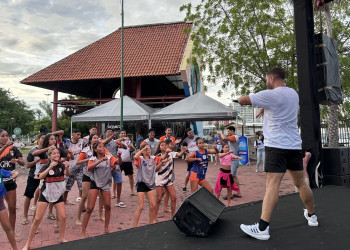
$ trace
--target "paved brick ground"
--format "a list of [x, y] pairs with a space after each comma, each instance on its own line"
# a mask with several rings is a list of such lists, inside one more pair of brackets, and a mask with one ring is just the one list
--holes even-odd
[[[235, 198], [231, 204], [233, 206], [254, 201], [262, 200], [265, 192], [265, 173], [255, 173], [255, 165], [251, 166], [241, 166], [238, 170], [241, 186], [242, 198]], [[123, 177], [124, 181], [122, 195], [122, 201], [126, 204], [127, 208], [112, 207], [112, 213], [110, 225], [111, 231], [121, 231], [132, 227], [133, 221], [133, 217], [137, 204], [137, 196], [129, 196], [130, 190], [128, 180], [124, 175]], [[17, 213], [16, 232], [22, 239], [18, 244], [19, 249], [23, 247], [27, 238], [30, 225], [21, 225], [23, 210], [23, 194], [25, 189], [28, 170], [18, 168], [21, 174], [18, 178], [17, 182], [18, 186], [17, 193]], [[58, 236], [53, 227], [54, 221], [48, 220], [45, 216], [39, 228], [39, 232], [35, 237], [31, 246], [33, 248], [50, 245], [58, 243]], [[189, 191], [185, 192], [182, 191], [183, 184], [187, 171], [187, 166], [184, 160], [176, 159], [175, 166], [175, 176], [176, 174], [175, 186], [177, 194], [177, 206], [178, 208], [181, 204], [190, 193]], [[68, 241], [79, 239], [81, 234], [81, 227], [75, 225], [75, 218], [78, 204], [66, 206], [67, 219], [66, 238]], [[103, 233], [104, 223], [98, 219], [98, 212], [97, 205], [88, 225], [88, 236], [95, 236]], [[292, 183], [290, 175], [287, 173], [281, 185], [280, 194], [282, 195], [294, 192], [294, 187]], [[219, 166], [213, 163], [209, 163], [207, 179], [213, 188], [216, 181]], [[147, 225], [148, 221], [148, 204], [146, 201], [144, 210], [141, 215], [139, 226]], [[5, 234], [2, 230], [0, 234], [0, 249], [11, 249]], [[164, 213], [161, 208], [158, 217], [158, 222], [172, 219], [169, 213]], [[75, 185], [69, 195], [69, 200], [75, 200], [78, 196], [78, 191]], [[33, 210], [29, 211], [29, 222], [33, 217]], [[223, 194], [227, 193], [224, 189]], [[113, 204], [116, 200], [112, 200]]]

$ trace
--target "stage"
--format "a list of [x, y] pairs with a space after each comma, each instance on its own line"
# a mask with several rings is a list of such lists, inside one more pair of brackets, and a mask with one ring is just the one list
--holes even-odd
[[303, 206], [297, 193], [285, 196], [280, 198], [270, 225], [270, 241], [260, 241], [245, 235], [239, 228], [240, 223], [251, 224], [258, 222], [261, 209], [261, 202], [248, 203], [238, 206], [226, 208], [210, 231], [208, 237], [204, 238], [191, 237], [183, 235], [172, 221], [163, 222], [153, 225], [140, 227], [112, 233], [99, 236], [41, 248], [39, 249], [73, 249], [78, 250], [89, 249], [93, 250], [116, 249], [148, 249], [152, 250], [163, 249], [172, 249], [176, 250], [189, 249], [205, 249], [209, 250], [240, 249], [318, 249], [334, 249], [341, 250], [350, 249], [350, 187], [343, 187], [328, 186], [313, 190], [315, 198], [316, 213], [318, 217], [319, 227], [309, 227], [303, 213]]

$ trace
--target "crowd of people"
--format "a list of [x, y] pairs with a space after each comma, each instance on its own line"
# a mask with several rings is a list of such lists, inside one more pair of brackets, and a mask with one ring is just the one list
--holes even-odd
[[[166, 128], [165, 135], [156, 140], [154, 128], [148, 131], [148, 138], [143, 140], [138, 136], [137, 145], [139, 149], [132, 159], [130, 153], [136, 150], [125, 130], [121, 130], [118, 138], [113, 130], [107, 129], [103, 140], [98, 137], [96, 127], [92, 127], [88, 136], [81, 139], [81, 132], [77, 129], [73, 131], [70, 141], [64, 144], [62, 140], [63, 131], [38, 135], [38, 144], [29, 152], [26, 163], [22, 158], [22, 154], [13, 144], [5, 130], [0, 129], [0, 221], [13, 248], [17, 250], [15, 233], [16, 213], [16, 178], [19, 174], [15, 170], [16, 164], [29, 168], [22, 225], [28, 224], [28, 209], [34, 197], [35, 213], [24, 249], [28, 249], [48, 206], [48, 217], [55, 219], [55, 227], [59, 228], [61, 243], [66, 241], [64, 234], [66, 223], [65, 203], [69, 203], [68, 195], [74, 183], [77, 182], [79, 193], [79, 205], [75, 224], [81, 227], [82, 237], [86, 237], [86, 230], [98, 196], [99, 196], [99, 217], [105, 221], [104, 231], [108, 234], [111, 211], [111, 198], [117, 198], [116, 206], [123, 208], [125, 204], [119, 199], [122, 188], [122, 170], [128, 178], [132, 196], [137, 195], [137, 208], [134, 214], [133, 226], [137, 227], [144, 205], [145, 196], [149, 205], [149, 224], [155, 223], [161, 201], [164, 196], [164, 207], [170, 201], [171, 215], [175, 215], [176, 203], [176, 193], [174, 187], [174, 158], [186, 155], [185, 160], [188, 165], [188, 174], [184, 181], [183, 191], [187, 191], [189, 181], [192, 194], [201, 186], [213, 194], [213, 188], [206, 178], [209, 154], [216, 154], [220, 160], [220, 168], [214, 190], [219, 199], [223, 187], [227, 189], [227, 206], [230, 205], [233, 190], [237, 198], [242, 196], [237, 170], [239, 163], [238, 149], [239, 139], [233, 126], [228, 126], [226, 135], [219, 132], [217, 142], [221, 148], [220, 153], [216, 144], [211, 148], [205, 148], [204, 140], [194, 135], [191, 128], [186, 129], [187, 137], [183, 140], [173, 138], [171, 128]], [[261, 135], [255, 143], [258, 155], [257, 172], [260, 158], [263, 162], [263, 171], [266, 171], [266, 191], [263, 201], [260, 219], [257, 224], [250, 225], [240, 224], [241, 231], [259, 240], [267, 240], [271, 237], [269, 231], [271, 218], [278, 201], [280, 183], [288, 169], [305, 207], [303, 214], [310, 226], [318, 226], [318, 220], [315, 214], [313, 195], [308, 183], [307, 164], [312, 155], [307, 152], [303, 154], [297, 124], [298, 96], [294, 89], [286, 87], [284, 70], [280, 68], [275, 68], [266, 73], [267, 90], [239, 98], [240, 105], [250, 105], [261, 108], [258, 116], [264, 115], [263, 129], [265, 138]], [[133, 163], [137, 170], [136, 180], [134, 180]], [[3, 201], [7, 201], [8, 213]], [[82, 222], [80, 216], [85, 212]], [[56, 215], [52, 214], [55, 207]]]
[[[109, 223], [111, 216], [111, 200], [116, 199], [115, 207], [125, 208], [126, 206], [121, 199], [123, 176], [123, 171], [130, 185], [130, 196], [137, 196], [137, 206], [134, 216], [133, 226], [137, 227], [144, 205], [145, 196], [149, 205], [149, 223], [153, 225], [156, 221], [161, 202], [164, 198], [164, 211], [169, 211], [173, 217], [176, 210], [176, 193], [174, 185], [174, 158], [184, 158], [188, 166], [183, 191], [187, 191], [189, 181], [191, 194], [201, 186], [220, 197], [222, 188], [227, 188], [227, 207], [231, 201], [232, 189], [236, 192], [235, 196], [240, 196], [239, 182], [237, 176], [238, 158], [237, 153], [239, 138], [235, 133], [235, 128], [231, 126], [227, 128], [228, 136], [219, 133], [221, 149], [220, 153], [215, 143], [211, 149], [205, 148], [204, 140], [195, 135], [191, 127], [186, 130], [187, 137], [183, 140], [173, 138], [171, 128], [166, 128], [164, 136], [156, 140], [154, 128], [149, 129], [148, 136], [145, 140], [139, 135], [135, 147], [127, 134], [126, 130], [117, 131], [107, 128], [102, 140], [97, 133], [97, 128], [93, 126], [89, 131], [89, 135], [82, 138], [81, 130], [73, 129], [70, 140], [66, 141], [62, 139], [64, 131], [57, 131], [50, 133], [37, 135], [37, 144], [30, 151], [25, 162], [20, 151], [9, 138], [6, 130], [0, 130], [0, 159], [1, 165], [0, 180], [0, 215], [1, 223], [13, 248], [16, 249], [16, 241], [21, 239], [15, 235], [16, 211], [16, 191], [17, 185], [15, 180], [19, 173], [15, 170], [17, 164], [29, 169], [24, 197], [22, 225], [30, 224], [28, 238], [24, 249], [28, 249], [47, 210], [47, 218], [55, 221], [54, 226], [59, 232], [59, 242], [65, 242], [66, 212], [65, 205], [79, 203], [76, 212], [76, 225], [81, 227], [82, 238], [87, 237], [86, 230], [98, 196], [99, 206], [99, 218], [105, 222], [104, 232], [109, 233]], [[209, 154], [214, 154], [220, 158], [221, 166], [214, 189], [206, 179], [206, 173], [208, 165]], [[72, 189], [75, 182], [79, 191], [79, 197], [75, 200], [69, 199], [69, 193]], [[32, 223], [29, 223], [28, 215], [29, 208], [35, 210]], [[134, 165], [137, 170], [136, 179], [134, 179]], [[170, 200], [170, 211], [167, 209]], [[5, 205], [6, 200], [8, 212]]]

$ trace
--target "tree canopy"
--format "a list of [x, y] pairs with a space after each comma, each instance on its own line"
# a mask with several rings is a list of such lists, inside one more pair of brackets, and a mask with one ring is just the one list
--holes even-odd
[[[194, 44], [193, 53], [195, 57], [199, 62], [202, 71], [208, 71], [207, 82], [214, 84], [221, 84], [222, 90], [218, 91], [219, 96], [230, 87], [234, 89], [233, 95], [254, 93], [266, 88], [265, 83], [265, 73], [273, 67], [279, 66], [285, 69], [287, 73], [287, 85], [298, 90], [297, 77], [295, 36], [294, 31], [294, 10], [291, 1], [283, 0], [259, 1], [251, 0], [243, 1], [221, 0], [202, 0], [199, 5], [193, 7], [191, 3], [181, 6], [180, 11], [186, 11], [185, 21], [190, 21], [194, 23], [194, 27], [191, 31], [191, 38]], [[341, 1], [337, 4], [332, 4], [333, 38], [338, 41], [339, 59], [341, 66], [342, 85], [345, 96], [349, 96], [350, 90], [350, 61], [349, 57], [350, 39], [349, 19], [350, 5], [348, 1]], [[317, 13], [317, 18], [315, 13], [315, 32], [321, 31], [321, 22], [325, 26], [318, 17], [321, 13]]]
[[[13, 129], [16, 127], [20, 127], [22, 131], [22, 134], [28, 134], [32, 129], [32, 124], [31, 124], [34, 119], [34, 111], [30, 110], [26, 103], [13, 96], [11, 92], [0, 87], [0, 128], [6, 130], [11, 136], [13, 133]], [[12, 127], [12, 132], [11, 130]]]

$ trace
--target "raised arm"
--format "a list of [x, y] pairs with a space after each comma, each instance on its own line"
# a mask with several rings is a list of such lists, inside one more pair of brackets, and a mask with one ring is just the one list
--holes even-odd
[[216, 144], [214, 144], [213, 149], [209, 149], [207, 150], [208, 154], [218, 154], [219, 152], [218, 148], [217, 148]]
[[247, 105], [252, 105], [252, 103], [249, 96], [243, 96], [238, 99], [238, 103], [242, 106]]
[[181, 146], [181, 151], [176, 153], [176, 157], [180, 157], [185, 154], [187, 150], [187, 146]]
[[196, 153], [194, 152], [193, 152], [187, 156], [185, 160], [187, 162], [202, 161], [202, 158], [194, 158], [196, 157]]
[[87, 170], [90, 172], [92, 172], [94, 168], [100, 164], [102, 162], [107, 160], [108, 159], [105, 155], [104, 157], [95, 162], [94, 162], [90, 164], [90, 162], [88, 163]]

